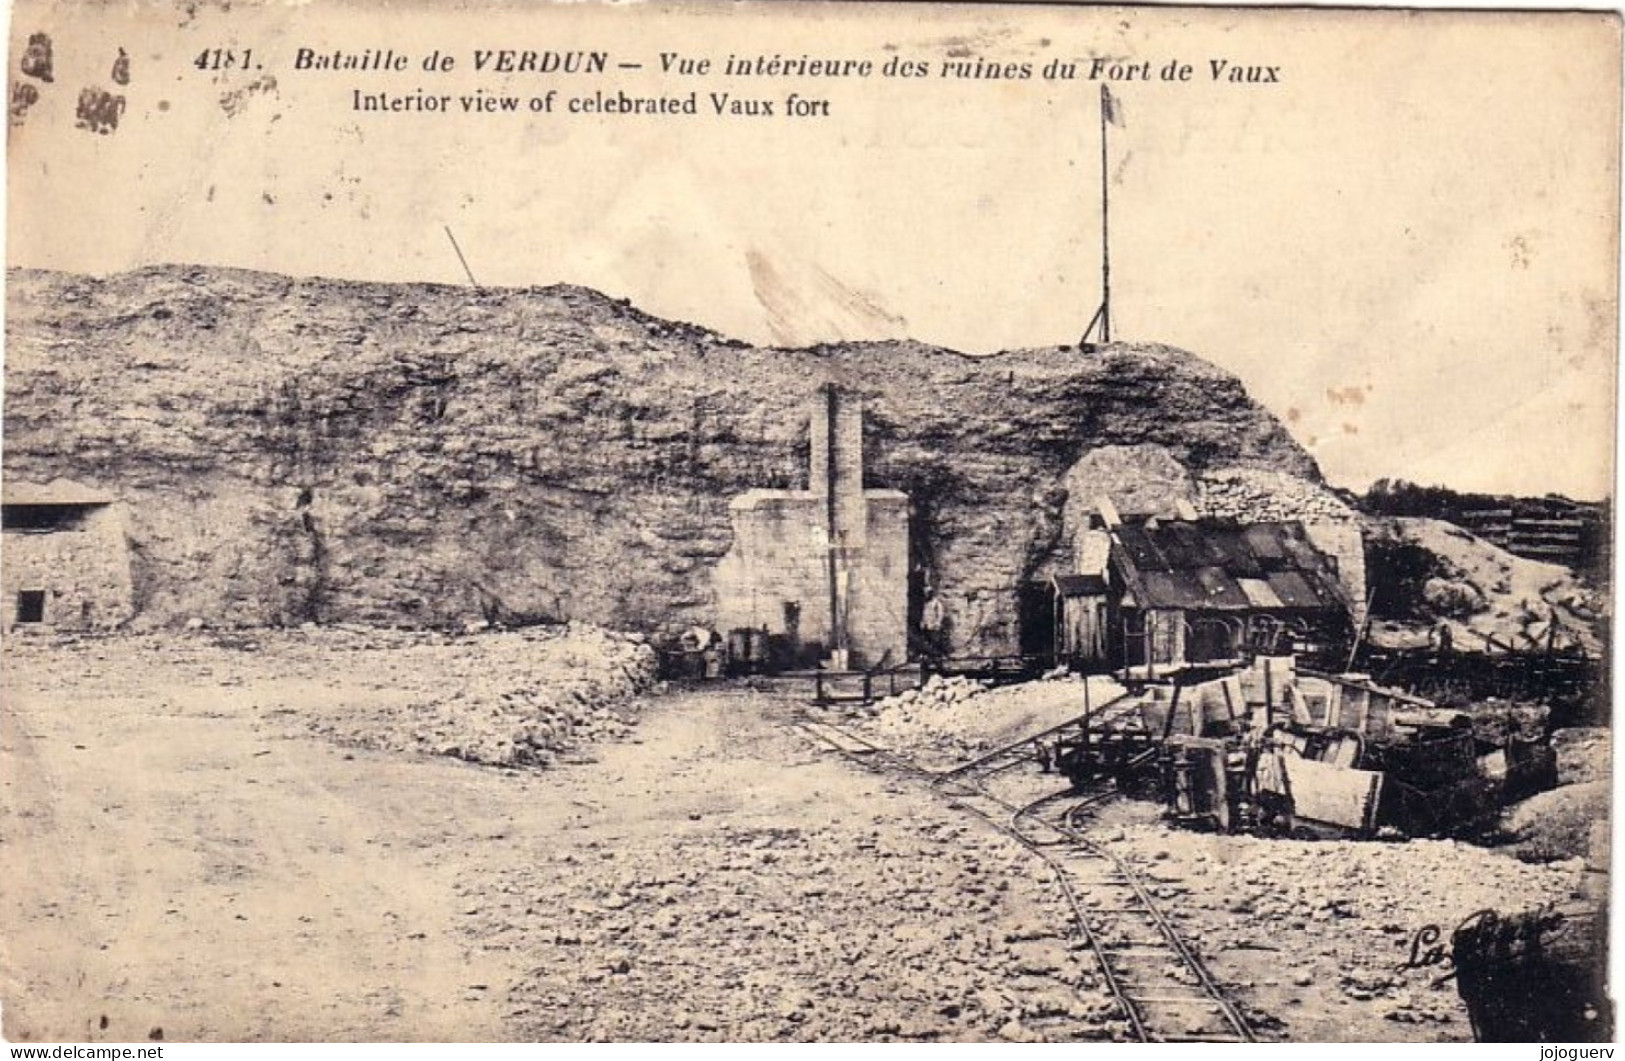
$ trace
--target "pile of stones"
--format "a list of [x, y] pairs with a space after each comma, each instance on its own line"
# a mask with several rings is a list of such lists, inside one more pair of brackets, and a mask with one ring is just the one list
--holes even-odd
[[[946, 769], [1031, 736], [1084, 713], [1090, 701], [1084, 678], [1059, 670], [1038, 680], [992, 688], [990, 683], [964, 677], [932, 677], [919, 689], [907, 691], [860, 710], [855, 727], [866, 737], [931, 769]], [[1095, 690], [1096, 704], [1113, 696], [1112, 687]]]
[[917, 716], [922, 712], [931, 712], [927, 717], [934, 719], [940, 718], [940, 712], [971, 699], [989, 687], [989, 683], [961, 676], [947, 677], [933, 674], [921, 687], [908, 690], [858, 709], [868, 715], [894, 717]]
[[947, 677], [931, 676], [922, 686], [855, 709], [860, 729], [870, 738], [887, 747], [918, 759], [956, 761], [972, 753], [976, 747], [967, 738], [973, 716], [980, 713], [976, 700], [986, 692], [990, 684], [961, 676]]
[[1289, 474], [1261, 469], [1236, 467], [1204, 473], [1197, 482], [1196, 509], [1205, 516], [1234, 518], [1246, 522], [1267, 522], [1296, 520], [1308, 523], [1353, 523], [1360, 519], [1356, 513], [1323, 487]]
[[656, 652], [637, 635], [622, 634], [573, 621], [566, 625], [424, 640], [398, 648], [378, 704], [362, 703], [311, 718], [311, 729], [341, 742], [370, 748], [415, 751], [501, 766], [541, 766], [591, 743], [627, 737], [638, 720], [638, 696], [656, 685]]

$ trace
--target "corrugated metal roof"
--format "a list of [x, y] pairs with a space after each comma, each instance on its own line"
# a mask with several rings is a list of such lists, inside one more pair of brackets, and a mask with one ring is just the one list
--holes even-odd
[[1303, 575], [1296, 571], [1270, 572], [1267, 580], [1271, 589], [1281, 600], [1284, 606], [1291, 608], [1317, 608], [1330, 606], [1334, 601], [1327, 598], [1307, 581]]
[[1259, 608], [1281, 608], [1283, 603], [1271, 589], [1267, 581], [1259, 579], [1244, 578], [1236, 580], [1251, 604]]
[[1218, 566], [1211, 566], [1197, 569], [1196, 576], [1205, 591], [1209, 607], [1244, 609], [1248, 607], [1250, 602], [1235, 578], [1223, 568]]
[[1283, 527], [1278, 524], [1255, 524], [1247, 527], [1241, 531], [1241, 535], [1251, 553], [1262, 561], [1274, 559], [1283, 559], [1288, 555], [1283, 542]]
[[1143, 575], [1144, 597], [1141, 605], [1147, 608], [1177, 608], [1187, 610], [1244, 610], [1250, 607], [1248, 600], [1238, 585], [1218, 568], [1210, 568], [1205, 579], [1202, 572], [1148, 572]]
[[1158, 525], [1148, 533], [1162, 554], [1169, 569], [1182, 570], [1211, 565], [1218, 559], [1214, 550], [1210, 549], [1197, 527], [1189, 523], [1175, 522]]
[[1261, 609], [1317, 609], [1344, 606], [1328, 561], [1307, 539], [1301, 525], [1294, 523], [1262, 523], [1243, 526], [1197, 521], [1148, 522], [1120, 524], [1113, 532], [1118, 547], [1113, 558], [1129, 592], [1135, 594], [1140, 607], [1219, 611]]
[[1213, 562], [1221, 564], [1233, 577], [1259, 577], [1263, 570], [1247, 536], [1239, 528], [1221, 527], [1209, 532], [1208, 538], [1216, 558]]
[[1144, 524], [1121, 524], [1114, 533], [1124, 552], [1136, 569], [1143, 571], [1160, 570], [1169, 570], [1169, 564], [1152, 540], [1149, 529]]
[[1169, 608], [1190, 609], [1205, 606], [1206, 595], [1199, 583], [1189, 574], [1181, 572], [1151, 571], [1141, 574], [1144, 591], [1140, 601], [1142, 608]]

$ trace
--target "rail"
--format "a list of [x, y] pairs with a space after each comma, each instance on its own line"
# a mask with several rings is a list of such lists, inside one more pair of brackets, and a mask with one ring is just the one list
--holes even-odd
[[[979, 818], [1044, 862], [1054, 873], [1071, 912], [1073, 929], [1084, 940], [1098, 967], [1101, 980], [1132, 1037], [1143, 1042], [1253, 1042], [1256, 1038], [1246, 1019], [1207, 970], [1195, 951], [1158, 907], [1136, 870], [1087, 836], [1081, 818], [1118, 794], [1110, 788], [1081, 793], [1065, 789], [1020, 806], [989, 792], [973, 771], [932, 772], [839, 726], [802, 716], [795, 724], [854, 763], [914, 780], [949, 800], [950, 804]], [[1011, 747], [1032, 744], [1041, 734]]]
[[1046, 740], [1055, 740], [1076, 733], [1082, 735], [1099, 717], [1107, 715], [1118, 705], [1137, 698], [1126, 692], [1087, 710], [1082, 714], [1037, 733], [1006, 744], [943, 774], [942, 778], [981, 777], [1001, 771], [1020, 762], [1031, 759], [1037, 745]]

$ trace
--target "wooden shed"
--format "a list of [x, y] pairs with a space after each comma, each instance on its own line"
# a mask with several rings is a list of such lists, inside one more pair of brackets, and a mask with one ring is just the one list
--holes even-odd
[[1111, 626], [1108, 639], [1110, 653], [1120, 666], [1150, 675], [1189, 666], [1232, 664], [1258, 652], [1281, 652], [1343, 642], [1350, 631], [1352, 608], [1331, 560], [1311, 543], [1302, 525], [1294, 521], [1241, 524], [1216, 520], [1142, 520], [1112, 525], [1107, 612]]
[[1054, 595], [1056, 652], [1059, 661], [1079, 670], [1096, 670], [1110, 661], [1108, 638], [1109, 625], [1109, 584], [1104, 577], [1093, 575], [1057, 575], [1050, 580]]

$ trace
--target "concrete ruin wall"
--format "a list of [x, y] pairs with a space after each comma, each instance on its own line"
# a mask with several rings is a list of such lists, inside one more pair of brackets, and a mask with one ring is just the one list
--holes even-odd
[[822, 500], [805, 491], [760, 491], [750, 491], [733, 502], [734, 547], [720, 560], [715, 574], [719, 629], [725, 632], [739, 627], [764, 628], [775, 634], [788, 634], [785, 609], [787, 603], [800, 611], [796, 634], [803, 643], [829, 644], [828, 574], [821, 514]]
[[715, 569], [718, 614], [724, 630], [747, 626], [790, 637], [793, 651], [814, 643], [826, 650], [836, 647], [841, 629], [852, 667], [905, 662], [908, 649], [909, 503], [906, 495], [894, 490], [866, 490], [862, 402], [831, 387], [809, 409], [809, 471], [806, 491], [751, 490], [730, 503], [734, 543]]
[[[825, 500], [807, 491], [749, 491], [733, 504], [734, 546], [717, 566], [718, 629], [724, 632], [740, 627], [765, 628], [772, 634], [787, 634], [786, 604], [793, 604], [799, 613], [798, 636], [803, 644], [830, 645], [829, 567], [824, 526]], [[874, 664], [890, 653], [894, 663], [907, 659], [908, 500], [895, 491], [869, 491], [865, 498], [866, 528], [863, 546], [848, 549], [841, 562], [849, 580], [846, 621], [855, 664]]]
[[110, 629], [129, 621], [134, 609], [130, 559], [122, 505], [91, 505], [71, 526], [46, 530], [5, 530], [3, 537], [3, 551], [0, 555], [0, 604], [3, 608], [3, 628], [9, 632], [18, 623], [20, 594], [26, 591], [44, 591], [43, 626], [62, 631]]
[[1016, 636], [1015, 585], [1038, 578], [1068, 550], [1062, 516], [1067, 468], [1097, 446], [1158, 444], [1188, 469], [1246, 466], [1319, 481], [1314, 463], [1229, 374], [1171, 347], [1119, 344], [1094, 355], [1057, 347], [978, 358], [908, 342], [845, 344], [800, 350], [758, 349], [685, 324], [659, 320], [597, 293], [572, 287], [508, 290], [342, 282], [165, 266], [101, 279], [28, 271], [10, 273], [4, 471], [40, 482], [61, 474], [97, 484], [128, 503], [136, 624], [352, 622], [419, 625], [496, 618], [576, 618], [658, 634], [697, 624], [720, 628], [714, 573], [735, 540], [728, 500], [752, 488], [796, 489], [806, 482], [810, 445], [806, 412], [826, 382], [863, 400], [868, 487], [902, 490], [914, 505], [908, 568], [938, 586], [953, 625], [955, 651], [1012, 651]]
[[[853, 394], [835, 395], [834, 424], [829, 423], [827, 394], [822, 394], [809, 408], [809, 457], [808, 490], [822, 500], [832, 480], [834, 484], [834, 524], [850, 548], [863, 548], [868, 520], [864, 518], [865, 490], [864, 438], [862, 404]], [[817, 518], [827, 524], [827, 510], [821, 508]]]
[[908, 613], [909, 503], [906, 496], [897, 492], [870, 491], [866, 493], [867, 533], [863, 550], [851, 560], [848, 621], [853, 648], [859, 655], [853, 664], [874, 666], [889, 655], [893, 665], [908, 660]]

